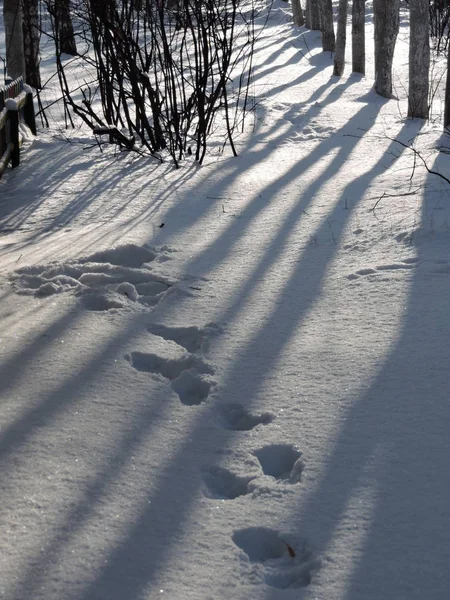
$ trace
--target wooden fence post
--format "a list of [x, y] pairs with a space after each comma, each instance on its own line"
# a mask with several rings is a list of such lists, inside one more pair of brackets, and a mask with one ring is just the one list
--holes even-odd
[[8, 112], [9, 135], [10, 143], [12, 144], [11, 163], [12, 168], [19, 166], [20, 162], [19, 130], [19, 112], [17, 102], [13, 99], [7, 99], [5, 105]]
[[33, 100], [33, 95], [31, 87], [27, 85], [24, 85], [23, 88], [26, 93], [26, 101], [23, 109], [24, 111], [24, 119], [26, 124], [31, 131], [33, 135], [37, 135], [36, 123], [35, 116]]

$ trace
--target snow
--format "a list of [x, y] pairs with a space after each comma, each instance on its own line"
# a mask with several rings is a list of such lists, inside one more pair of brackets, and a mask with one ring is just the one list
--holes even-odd
[[[370, 53], [367, 79], [347, 73], [340, 80], [332, 76], [332, 57], [321, 52], [319, 34], [291, 26], [289, 5], [278, 2], [257, 44], [254, 94], [259, 103], [254, 122], [238, 142], [239, 158], [216, 152], [201, 169], [188, 160], [180, 169], [105, 147], [101, 154], [85, 129], [40, 131], [18, 167], [0, 180], [0, 427], [1, 487], [0, 596], [8, 600], [153, 600], [157, 598], [208, 600], [443, 600], [450, 589], [449, 437], [450, 243], [448, 185], [430, 172], [394, 139], [414, 144], [432, 169], [448, 176], [448, 156], [436, 148], [448, 144], [437, 117], [443, 92], [438, 87], [431, 122], [407, 121], [407, 21], [404, 17], [395, 60], [396, 99], [387, 101], [374, 94]], [[369, 51], [372, 22], [367, 20]]]
[[6, 110], [16, 112], [19, 110], [18, 101], [14, 98], [7, 98], [5, 101], [5, 106]]

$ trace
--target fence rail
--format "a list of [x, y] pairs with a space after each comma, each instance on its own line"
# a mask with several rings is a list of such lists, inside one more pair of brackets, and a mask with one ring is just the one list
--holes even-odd
[[30, 87], [23, 83], [23, 78], [20, 77], [0, 89], [0, 178], [10, 162], [13, 169], [20, 164], [20, 148], [22, 144], [22, 137], [20, 134], [20, 122], [24, 122], [29, 128], [34, 135], [36, 135], [36, 127], [32, 92]]

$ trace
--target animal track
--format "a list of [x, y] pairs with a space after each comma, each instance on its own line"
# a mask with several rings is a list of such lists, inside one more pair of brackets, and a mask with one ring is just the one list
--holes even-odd
[[292, 445], [284, 444], [274, 444], [257, 450], [253, 453], [259, 461], [264, 474], [272, 477], [280, 481], [286, 481], [290, 483], [298, 483], [301, 479], [301, 475], [304, 468], [304, 463], [300, 458], [302, 453]]
[[252, 413], [248, 411], [239, 403], [230, 403], [223, 405], [219, 408], [220, 420], [224, 428], [227, 429], [237, 431], [248, 431], [260, 424], [266, 425], [272, 422], [276, 416], [269, 412], [257, 414]]
[[419, 259], [413, 258], [408, 258], [403, 261], [399, 263], [395, 263], [382, 265], [360, 269], [354, 273], [347, 275], [347, 279], [352, 280], [358, 279], [361, 276], [377, 276], [384, 272], [388, 271], [409, 270], [414, 269], [417, 265]]
[[233, 542], [244, 551], [252, 562], [264, 562], [268, 560], [281, 558], [288, 554], [288, 549], [286, 544], [279, 538], [278, 533], [274, 530], [262, 527], [252, 527], [236, 531], [233, 535]]
[[203, 468], [204, 495], [210, 498], [223, 499], [233, 499], [249, 493], [249, 483], [255, 477], [243, 476], [239, 476], [224, 468], [216, 466]]
[[89, 262], [98, 263], [108, 263], [117, 266], [136, 268], [140, 267], [145, 263], [153, 262], [158, 256], [155, 249], [144, 246], [139, 246], [132, 244], [128, 244], [126, 245], [102, 251], [97, 252], [85, 258], [79, 260], [80, 264]]
[[[251, 572], [254, 577], [255, 570], [261, 581], [270, 586], [280, 589], [296, 588], [305, 587], [310, 584], [314, 570], [319, 567], [319, 563], [305, 538], [295, 538], [288, 535], [289, 543], [275, 530], [263, 527], [252, 527], [234, 531], [232, 539], [236, 546], [244, 552], [248, 561], [253, 564]], [[242, 568], [246, 568], [245, 562]]]
[[147, 329], [151, 333], [164, 339], [172, 341], [185, 348], [188, 352], [195, 353], [201, 350], [206, 352], [208, 338], [219, 331], [218, 325], [212, 323], [202, 328], [196, 326], [184, 327], [168, 327], [157, 323], [148, 325]]
[[88, 310], [97, 311], [135, 307], [148, 308], [156, 305], [174, 284], [174, 282], [160, 275], [155, 275], [152, 271], [152, 264], [166, 259], [169, 249], [157, 249], [129, 244], [123, 246], [95, 253], [88, 256], [63, 262], [54, 262], [47, 265], [25, 267], [17, 271], [10, 277], [17, 293], [44, 297], [65, 292], [74, 292]]
[[174, 359], [161, 357], [155, 354], [136, 351], [130, 353], [128, 358], [132, 366], [139, 371], [145, 371], [155, 373], [159, 373], [169, 380], [177, 379], [183, 371], [190, 369], [195, 369], [202, 373], [213, 373], [213, 369], [201, 358], [190, 354]]
[[171, 382], [171, 387], [178, 395], [182, 403], [189, 406], [201, 404], [208, 397], [211, 387], [215, 383], [209, 378], [206, 375], [215, 373], [212, 367], [205, 362], [202, 358], [191, 354], [186, 354], [178, 358], [165, 358], [153, 353], [134, 351], [125, 357], [136, 370], [141, 371], [160, 374]]
[[182, 372], [172, 383], [172, 387], [179, 397], [182, 403], [188, 406], [198, 405], [207, 399], [212, 385], [212, 382], [200, 374], [191, 369]]

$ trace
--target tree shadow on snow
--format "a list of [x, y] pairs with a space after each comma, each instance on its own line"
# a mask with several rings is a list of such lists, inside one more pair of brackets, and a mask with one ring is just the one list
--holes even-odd
[[[423, 482], [411, 470], [428, 454], [438, 469], [444, 469], [443, 459], [433, 438], [420, 442], [418, 424], [437, 431], [443, 426], [438, 417], [441, 398], [429, 398], [429, 409], [425, 415], [421, 405], [408, 406], [408, 398], [419, 390], [427, 391], [427, 375], [433, 367], [435, 377], [443, 378], [442, 361], [430, 345], [419, 347], [419, 361], [413, 354], [420, 342], [414, 338], [414, 322], [429, 309], [417, 297], [409, 306], [400, 340], [369, 391], [351, 410], [342, 430], [323, 480], [301, 511], [292, 515], [293, 523], [320, 523], [319, 545], [323, 550], [332, 538], [348, 499], [357, 485], [368, 461], [378, 449], [389, 459], [377, 475], [380, 493], [373, 519], [373, 531], [366, 543], [366, 554], [355, 573], [348, 594], [348, 600], [356, 600], [366, 584], [371, 557], [386, 551], [386, 560], [376, 563], [386, 568], [384, 575], [386, 582], [401, 549], [406, 554], [400, 565], [400, 574], [406, 578], [407, 559], [412, 560], [416, 547], [404, 548], [402, 540], [411, 522], [405, 518], [394, 532], [392, 549], [383, 548], [386, 537], [378, 534], [404, 514], [411, 492], [419, 494]], [[152, 492], [145, 496], [116, 541], [107, 547], [94, 577], [82, 590], [65, 590], [67, 598], [79, 600], [137, 600], [156, 583], [160, 571], [166, 566], [174, 545], [181, 543], [185, 525], [199, 495], [200, 479], [187, 476], [191, 464], [207, 449], [216, 448], [215, 431], [205, 435], [206, 425], [213, 420], [216, 408], [213, 402], [203, 405], [180, 444], [171, 450], [166, 462], [152, 478]], [[255, 402], [267, 376], [276, 369], [278, 360], [321, 292], [325, 275], [351, 216], [358, 204], [358, 195], [387, 167], [384, 159], [346, 187], [344, 196], [355, 200], [348, 211], [342, 211], [342, 201], [332, 206], [315, 233], [325, 243], [319, 247], [313, 243], [301, 249], [290, 276], [279, 289], [274, 310], [234, 358], [225, 375], [223, 400], [230, 400], [237, 389], [245, 390], [248, 409]], [[186, 265], [186, 271], [207, 274], [228, 257], [235, 244], [251, 230], [252, 222], [267, 207], [271, 205], [286, 186], [302, 181], [302, 174], [327, 157], [328, 163], [320, 175], [301, 187], [298, 199], [286, 214], [280, 216], [280, 227], [248, 278], [240, 282], [240, 287], [220, 316], [222, 322], [231, 323], [256, 286], [283, 255], [287, 241], [315, 198], [321, 194], [325, 182], [334, 178], [359, 142], [348, 136], [362, 120], [372, 125], [381, 103], [366, 105], [344, 126], [322, 141], [264, 190], [263, 197], [255, 197], [209, 246]], [[128, 417], [111, 450], [64, 515], [65, 522], [34, 549], [15, 586], [15, 599], [32, 597], [41, 586], [58, 557], [95, 514], [96, 507], [106, 500], [111, 486], [123, 472], [124, 466], [148, 436], [157, 429], [165, 412], [165, 394], [161, 389], [141, 412]], [[142, 318], [133, 319], [94, 353], [88, 362], [53, 390], [46, 391], [37, 405], [0, 437], [0, 449], [7, 460], [33, 433], [34, 427], [50, 426], [57, 415], [77, 401], [76, 392], [98, 378], [98, 369], [131, 341]], [[190, 209], [181, 227], [189, 229], [212, 204], [204, 195], [191, 200]], [[434, 499], [438, 488], [433, 474], [422, 474], [431, 492], [419, 509], [443, 510], [440, 499]], [[212, 188], [204, 183], [209, 195], [232, 186], [236, 178], [236, 167], [229, 161], [225, 174]], [[273, 147], [269, 144], [248, 153], [248, 166], [256, 165], [269, 156]], [[345, 91], [352, 81], [334, 86], [320, 107], [307, 109], [318, 111]], [[56, 327], [49, 339], [70, 327], [77, 316], [68, 314]], [[233, 444], [233, 435], [224, 431], [218, 451]], [[37, 350], [37, 344], [22, 354], [26, 366]], [[3, 372], [17, 373], [19, 357], [15, 357]], [[445, 300], [443, 296], [433, 307], [438, 314], [445, 314]], [[246, 367], [256, 354], [259, 358], [258, 374]], [[62, 222], [69, 222], [79, 207], [68, 208]], [[419, 525], [422, 544], [428, 523], [425, 518]], [[411, 136], [411, 128], [406, 125], [399, 137]], [[162, 317], [172, 309], [163, 307], [157, 314]], [[399, 440], [396, 436], [400, 426], [406, 434]], [[405, 372], [405, 378], [399, 381], [398, 371]], [[295, 133], [295, 124], [286, 129]], [[297, 116], [294, 108], [287, 116]], [[364, 427], [364, 419], [368, 419], [370, 426]], [[436, 324], [430, 317], [430, 328]]]
[[[324, 583], [326, 576], [328, 548], [335, 549], [342, 531], [348, 531], [354, 514], [368, 522], [366, 531], [354, 530], [354, 544], [346, 563], [348, 577], [342, 598], [353, 600], [364, 598], [394, 597], [399, 600], [428, 598], [436, 600], [445, 596], [450, 585], [448, 572], [450, 516], [447, 508], [450, 486], [447, 474], [450, 443], [447, 432], [449, 379], [447, 361], [449, 353], [450, 321], [448, 306], [450, 283], [443, 270], [429, 268], [437, 251], [433, 247], [437, 233], [431, 231], [412, 235], [417, 245], [405, 239], [418, 263], [412, 279], [398, 337], [380, 366], [368, 389], [352, 404], [342, 419], [342, 425], [327, 462], [324, 475], [298, 511], [291, 514], [291, 524], [304, 533], [310, 533], [323, 556]], [[420, 125], [413, 121], [396, 137], [405, 143], [412, 137], [411, 130]], [[367, 186], [380, 169], [377, 164], [360, 182]], [[449, 247], [444, 244], [445, 253], [440, 257], [445, 264], [450, 260]], [[386, 152], [405, 152], [394, 141]], [[345, 195], [351, 198], [351, 191], [358, 183], [355, 179], [346, 188]], [[275, 590], [268, 590], [265, 599], [279, 598]], [[346, 546], [340, 553], [342, 560], [349, 550]], [[319, 264], [319, 271], [323, 272], [324, 264]], [[273, 331], [265, 334], [273, 339]]]

